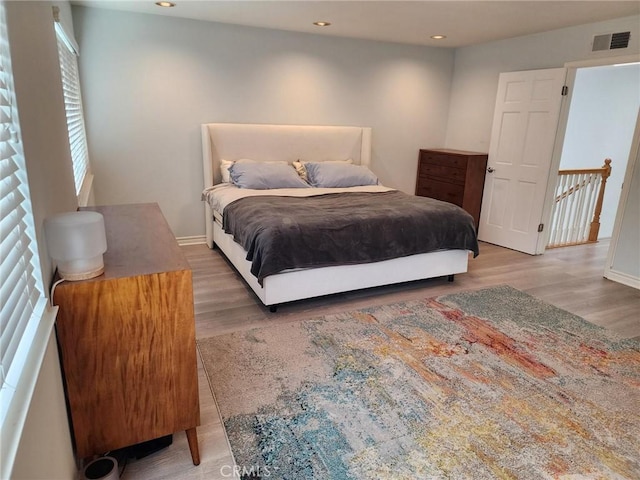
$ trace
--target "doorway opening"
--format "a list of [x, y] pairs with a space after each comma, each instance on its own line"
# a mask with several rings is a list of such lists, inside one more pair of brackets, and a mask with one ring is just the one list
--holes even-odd
[[[559, 166], [560, 171], [584, 171], [602, 168], [606, 159], [611, 159], [611, 174], [606, 181], [599, 222], [597, 237], [587, 239], [592, 241], [611, 237], [633, 138], [636, 120], [640, 106], [640, 64], [636, 62], [582, 67], [576, 68]], [[555, 196], [554, 201], [554, 215], [551, 223], [553, 227], [547, 247], [576, 244], [570, 232], [575, 226], [575, 236], [584, 229], [570, 216], [569, 208], [584, 209], [582, 203], [596, 200], [587, 194], [587, 188], [572, 188], [569, 192], [575, 195]], [[558, 183], [566, 181], [565, 176], [558, 176]], [[584, 221], [591, 222], [584, 211]], [[556, 181], [551, 175], [550, 182]]]

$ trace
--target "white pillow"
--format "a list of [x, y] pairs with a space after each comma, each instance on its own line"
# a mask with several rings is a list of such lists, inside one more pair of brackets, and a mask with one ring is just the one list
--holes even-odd
[[[304, 164], [309, 163], [301, 160], [293, 161], [293, 165], [297, 172], [304, 181], [308, 181], [306, 168]], [[346, 160], [328, 160], [321, 163], [353, 164], [353, 161], [351, 158]]]
[[233, 165], [234, 161], [222, 160], [221, 159], [220, 167], [222, 182], [225, 183], [230, 183], [229, 168]]

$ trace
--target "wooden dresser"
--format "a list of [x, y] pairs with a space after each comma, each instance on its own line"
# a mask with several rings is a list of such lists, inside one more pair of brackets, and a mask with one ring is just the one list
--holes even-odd
[[444, 149], [420, 149], [419, 155], [415, 195], [429, 197], [455, 204], [461, 207], [473, 216], [477, 230], [478, 229], [488, 155], [483, 153]]
[[193, 464], [200, 464], [196, 430], [200, 422], [192, 280], [191, 270], [157, 204], [138, 204], [85, 208], [104, 215], [108, 251], [104, 254], [105, 274], [92, 279], [73, 282], [65, 281], [56, 286], [53, 302], [59, 306], [56, 328], [77, 455], [83, 458], [186, 430]]

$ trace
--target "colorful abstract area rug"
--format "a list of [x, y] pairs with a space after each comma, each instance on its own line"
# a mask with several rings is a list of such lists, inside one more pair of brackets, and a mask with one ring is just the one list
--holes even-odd
[[575, 316], [507, 286], [493, 288], [371, 308], [199, 340], [204, 365], [221, 412], [238, 469], [246, 478], [307, 479], [640, 479], [640, 343], [622, 339]]

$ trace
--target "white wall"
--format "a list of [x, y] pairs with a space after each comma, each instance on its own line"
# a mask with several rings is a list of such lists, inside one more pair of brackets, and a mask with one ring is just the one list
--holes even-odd
[[[556, 30], [554, 31], [457, 49], [455, 55], [455, 67], [448, 121], [446, 140], [446, 147], [488, 152], [493, 114], [498, 83], [499, 74], [503, 72], [562, 67], [566, 62], [619, 55], [636, 54], [640, 52], [640, 15], [609, 21]], [[620, 31], [631, 31], [631, 42], [629, 47], [625, 49], [591, 54], [591, 42], [594, 35]]]
[[[18, 110], [31, 197], [45, 288], [49, 289], [53, 273], [42, 233], [42, 221], [49, 215], [64, 211], [71, 211], [77, 208], [63, 101], [51, 2], [6, 2], [6, 13]], [[28, 412], [11, 479], [73, 479], [76, 471], [72, 450], [55, 337], [51, 335], [40, 371], [32, 400], [28, 408]], [[63, 8], [70, 12], [69, 6], [62, 4]]]
[[607, 182], [600, 223], [599, 238], [611, 237], [622, 185], [624, 178], [640, 102], [640, 65], [630, 65], [622, 67], [607, 66], [601, 67], [581, 68], [577, 70], [560, 165], [560, 169], [597, 168], [603, 166], [605, 158], [612, 158], [612, 173]]
[[73, 7], [74, 27], [81, 51], [80, 64], [90, 156], [95, 177], [96, 203], [158, 202], [176, 237], [204, 235], [203, 207], [199, 197], [203, 186], [199, 124], [209, 122], [357, 125], [373, 127], [373, 168], [384, 183], [408, 192], [414, 191], [418, 149], [428, 147], [440, 147], [444, 144], [453, 62], [453, 50], [336, 38], [149, 15], [118, 12], [93, 8]]
[[60, 374], [58, 352], [55, 336], [51, 335], [38, 378], [16, 458], [11, 478], [13, 480], [71, 480], [76, 478], [77, 472], [70, 441], [69, 424], [64, 401], [63, 383]]

